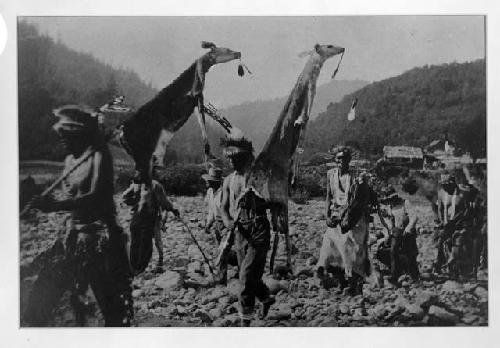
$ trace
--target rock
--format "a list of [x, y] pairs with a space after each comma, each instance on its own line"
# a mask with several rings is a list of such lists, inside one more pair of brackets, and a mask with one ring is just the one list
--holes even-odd
[[311, 320], [307, 324], [307, 326], [310, 327], [317, 327], [321, 325], [321, 324], [325, 319], [322, 317]]
[[143, 290], [141, 289], [137, 289], [132, 291], [132, 296], [133, 298], [137, 298], [141, 296], [143, 294]]
[[488, 290], [480, 286], [478, 286], [474, 291], [474, 295], [480, 299], [483, 300], [488, 300]]
[[339, 307], [339, 309], [340, 313], [346, 315], [344, 314], [349, 314], [350, 312], [350, 311], [349, 307], [344, 304], [341, 304]]
[[286, 280], [282, 280], [280, 281], [279, 282], [280, 288], [283, 290], [287, 291], [289, 290], [290, 282], [291, 281]]
[[183, 281], [179, 273], [170, 271], [169, 272], [168, 270], [158, 276], [159, 277], [154, 280], [154, 285], [158, 288], [162, 289], [164, 293], [167, 293], [174, 289], [176, 289], [182, 286]]
[[291, 313], [292, 315], [291, 308], [290, 311], [270, 310], [270, 311], [267, 317], [268, 320], [277, 320], [275, 321], [282, 320], [287, 320], [291, 318]]
[[189, 259], [196, 260], [203, 262], [203, 257], [197, 246], [193, 245], [190, 245], [188, 248], [187, 255]]
[[216, 319], [221, 318], [222, 316], [222, 311], [218, 308], [213, 308], [208, 311], [208, 315], [209, 314], [211, 318]]
[[332, 318], [328, 318], [330, 319], [326, 319], [319, 324], [320, 327], [337, 327], [339, 326], [338, 322], [334, 319]]
[[226, 293], [220, 288], [216, 288], [207, 296], [206, 296], [201, 300], [201, 304], [206, 304], [210, 302], [216, 302], [222, 297], [226, 295]]
[[403, 314], [415, 320], [422, 320], [425, 314], [424, 310], [419, 305], [415, 304], [409, 304], [405, 306], [405, 311]]
[[415, 299], [415, 303], [424, 309], [425, 309], [432, 305], [437, 303], [438, 301], [438, 296], [435, 294], [429, 291], [422, 291]]
[[188, 273], [202, 273], [202, 264], [200, 261], [196, 260], [196, 261], [190, 263], [187, 268]]
[[306, 266], [311, 267], [309, 268], [314, 268], [317, 262], [317, 259], [313, 256], [309, 257], [306, 261]]
[[437, 324], [449, 325], [453, 325], [459, 322], [459, 318], [458, 316], [454, 314], [449, 312], [443, 308], [433, 305], [429, 307], [428, 314], [428, 315], [437, 319], [438, 320]]
[[474, 291], [478, 286], [478, 284], [467, 283], [463, 285], [463, 289], [466, 293], [467, 292], [473, 293]]
[[472, 324], [480, 318], [476, 315], [470, 314], [465, 316], [460, 320], [464, 323], [469, 325]]
[[314, 272], [312, 268], [308, 266], [297, 266], [295, 270], [295, 276], [297, 277], [302, 276], [306, 278], [312, 277], [314, 276]]
[[275, 294], [279, 292], [282, 288], [280, 283], [281, 282], [271, 277], [266, 277], [264, 280], [264, 282], [267, 286], [269, 289], [271, 294]]
[[463, 291], [463, 287], [462, 284], [461, 284], [456, 281], [451, 280], [447, 280], [446, 282], [442, 284], [441, 289], [442, 291], [452, 293], [458, 292], [462, 292]]
[[235, 297], [238, 297], [239, 295], [241, 290], [241, 286], [239, 280], [235, 279], [234, 279], [230, 281], [227, 286], [227, 292], [231, 295]]
[[201, 321], [205, 323], [211, 323], [213, 320], [209, 313], [208, 314], [205, 310], [199, 309], [195, 311], [194, 316], [195, 317], [200, 318]]

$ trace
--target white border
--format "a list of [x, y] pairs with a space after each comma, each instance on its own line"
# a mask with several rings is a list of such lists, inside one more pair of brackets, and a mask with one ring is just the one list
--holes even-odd
[[[88, 1], [71, 2], [61, 0], [31, 1], [8, 0], [0, 3], [0, 11], [7, 25], [8, 36], [5, 52], [0, 55], [0, 147], [4, 161], [0, 173], [3, 193], [0, 203], [1, 221], [5, 222], [1, 231], [0, 248], [0, 264], [2, 268], [0, 286], [0, 322], [2, 346], [77, 347], [99, 346], [144, 347], [174, 346], [211, 347], [231, 346], [240, 348], [257, 346], [318, 347], [373, 347], [377, 346], [432, 347], [491, 347], [499, 345], [495, 332], [499, 327], [498, 295], [500, 287], [497, 283], [498, 268], [500, 256], [492, 251], [500, 245], [498, 217], [498, 201], [499, 185], [493, 179], [498, 177], [498, 138], [495, 133], [500, 125], [499, 106], [499, 41], [496, 36], [500, 31], [498, 2], [482, 0], [468, 1], [368, 1], [294, 1], [248, 1], [244, 3], [235, 1], [149, 1]], [[18, 275], [17, 168], [17, 111], [16, 16], [22, 15], [270, 15], [296, 15], [449, 14], [487, 14], [488, 112], [489, 218], [490, 274], [490, 312], [488, 328], [335, 328], [327, 329], [309, 328], [279, 329], [202, 329], [198, 328], [172, 329], [19, 329], [18, 304]]]

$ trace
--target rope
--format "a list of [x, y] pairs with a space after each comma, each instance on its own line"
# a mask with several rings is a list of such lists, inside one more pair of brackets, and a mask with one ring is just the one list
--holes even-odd
[[332, 76], [332, 79], [334, 79], [336, 75], [337, 74], [341, 63], [345, 52], [346, 51], [342, 52], [341, 57], [335, 70]]

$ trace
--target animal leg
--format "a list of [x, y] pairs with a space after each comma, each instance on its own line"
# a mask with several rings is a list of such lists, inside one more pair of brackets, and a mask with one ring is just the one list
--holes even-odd
[[197, 114], [197, 118], [202, 134], [202, 136], [204, 144], [204, 151], [206, 158], [207, 159], [211, 159], [215, 158], [210, 152], [210, 145], [209, 145], [207, 133], [206, 128], [205, 116], [203, 108], [203, 102], [201, 97], [198, 102], [198, 106], [195, 110], [196, 114]]
[[307, 122], [309, 118], [310, 106], [311, 104], [309, 99], [311, 94], [309, 90], [305, 98], [304, 104], [303, 111], [294, 123], [294, 126], [299, 126], [304, 127]]
[[156, 162], [160, 165], [164, 165], [164, 160], [166, 152], [167, 147], [172, 138], [173, 138], [174, 134], [173, 132], [163, 129], [162, 129], [159, 136], [156, 146], [155, 150], [153, 153], [154, 158], [156, 158]]

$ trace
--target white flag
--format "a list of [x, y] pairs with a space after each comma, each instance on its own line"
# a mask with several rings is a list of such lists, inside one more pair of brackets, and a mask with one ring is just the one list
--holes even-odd
[[349, 112], [347, 117], [348, 121], [353, 121], [355, 118], [355, 110], [358, 100], [356, 97], [352, 104]]

